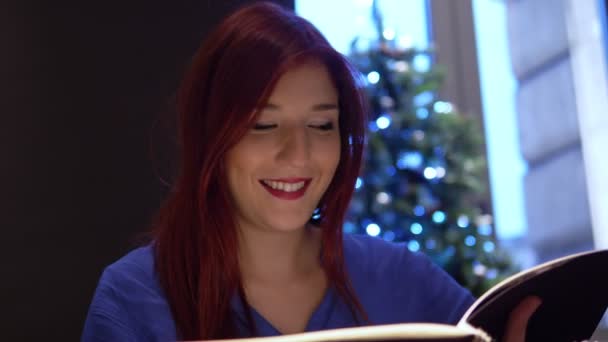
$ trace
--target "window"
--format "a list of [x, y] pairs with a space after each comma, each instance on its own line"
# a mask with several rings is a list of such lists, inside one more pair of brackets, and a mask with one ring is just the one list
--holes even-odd
[[[372, 0], [296, 0], [295, 5], [296, 13], [310, 21], [325, 35], [334, 48], [344, 54], [348, 54], [350, 45], [353, 39], [358, 36], [369, 39], [376, 39], [376, 33], [371, 16]], [[378, 5], [383, 16], [385, 24], [385, 35], [392, 35], [403, 44], [409, 46], [427, 47], [429, 41], [426, 0], [381, 0]]]

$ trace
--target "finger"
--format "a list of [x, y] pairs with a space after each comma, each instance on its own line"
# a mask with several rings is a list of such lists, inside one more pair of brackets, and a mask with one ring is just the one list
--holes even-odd
[[507, 324], [505, 335], [503, 340], [506, 342], [524, 342], [528, 322], [533, 313], [535, 312], [542, 302], [540, 298], [535, 296], [528, 296], [511, 311]]

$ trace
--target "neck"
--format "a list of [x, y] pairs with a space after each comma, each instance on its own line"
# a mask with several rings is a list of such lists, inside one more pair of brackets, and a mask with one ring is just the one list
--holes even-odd
[[245, 281], [256, 281], [270, 282], [294, 280], [318, 270], [320, 266], [319, 260], [320, 252], [320, 229], [306, 226], [301, 229], [288, 232], [252, 231], [245, 229], [239, 229], [239, 260], [242, 276]]

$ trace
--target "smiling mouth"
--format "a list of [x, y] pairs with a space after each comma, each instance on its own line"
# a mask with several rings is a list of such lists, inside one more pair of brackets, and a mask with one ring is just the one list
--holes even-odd
[[305, 193], [312, 179], [310, 178], [292, 178], [288, 179], [263, 179], [259, 181], [262, 186], [273, 196], [281, 199], [290, 200], [295, 200], [301, 198]]

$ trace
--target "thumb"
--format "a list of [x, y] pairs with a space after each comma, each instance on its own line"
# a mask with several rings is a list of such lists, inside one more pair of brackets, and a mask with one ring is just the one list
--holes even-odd
[[530, 296], [523, 299], [511, 312], [509, 316], [503, 341], [508, 342], [524, 342], [528, 323], [530, 318], [541, 304], [541, 299], [536, 296]]

